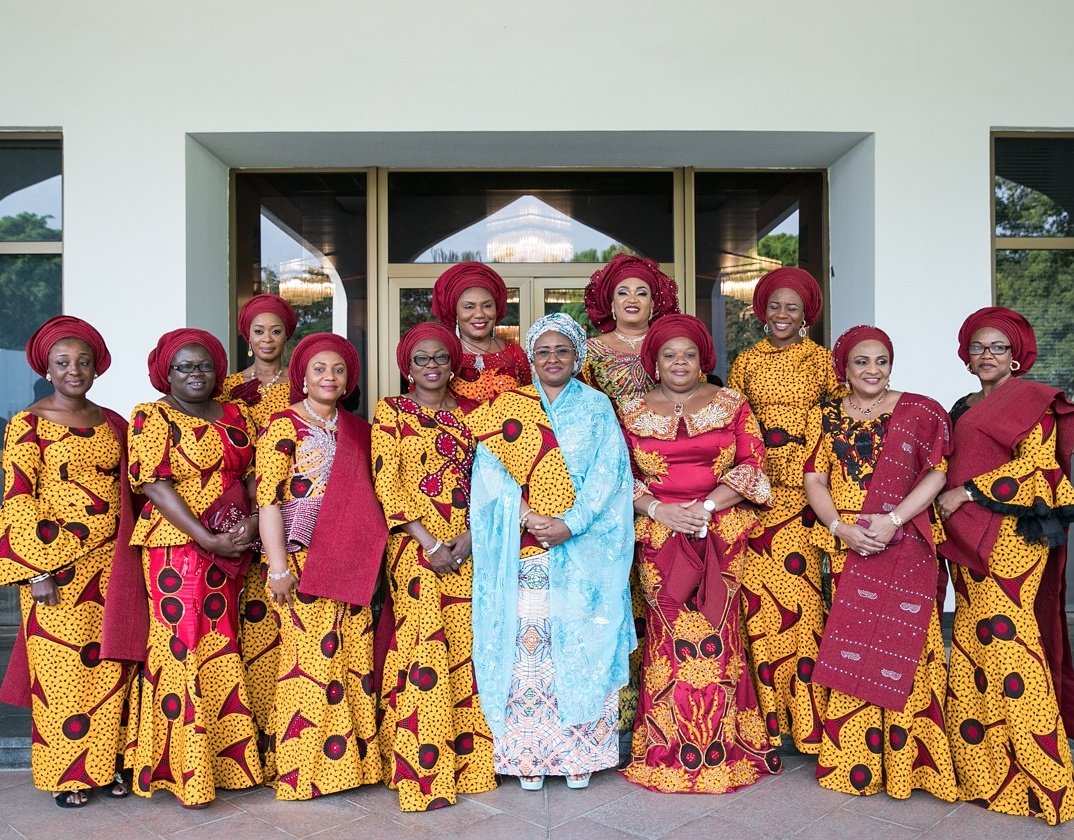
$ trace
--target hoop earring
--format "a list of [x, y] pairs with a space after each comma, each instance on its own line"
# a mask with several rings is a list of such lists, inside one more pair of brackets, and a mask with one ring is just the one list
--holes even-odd
[[769, 326], [766, 322], [763, 327], [763, 331], [765, 335], [771, 334], [770, 333], [770, 328]]
[[807, 337], [808, 333], [808, 329], [809, 325], [806, 323], [804, 321], [802, 326], [798, 332], [799, 337], [803, 338]]
[[455, 378], [455, 374], [452, 370], [452, 372], [449, 372], [449, 381]]
[[1010, 368], [1012, 372], [1018, 372], [1021, 368], [1021, 363], [1017, 360], [1012, 360], [1010, 364]]
[[303, 394], [308, 394], [308, 385], [304, 379], [302, 390]]

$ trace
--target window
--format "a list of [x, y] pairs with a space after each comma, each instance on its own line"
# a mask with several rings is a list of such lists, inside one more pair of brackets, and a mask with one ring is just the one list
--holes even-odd
[[1033, 325], [1038, 343], [1038, 356], [1031, 377], [1063, 389], [1074, 396], [1074, 330], [1074, 224], [1074, 136], [1047, 134], [1003, 134], [993, 136], [994, 279], [996, 304], [1020, 311]]

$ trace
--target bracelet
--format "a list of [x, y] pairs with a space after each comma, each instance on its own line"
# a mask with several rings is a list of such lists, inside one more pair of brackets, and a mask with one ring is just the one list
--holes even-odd
[[896, 528], [901, 527], [903, 523], [903, 519], [897, 514], [895, 510], [893, 510], [888, 513], [889, 520], [893, 523]]
[[533, 509], [529, 508], [521, 515], [519, 520], [520, 528], [525, 528], [525, 525], [528, 519], [529, 515], [533, 513]]
[[835, 535], [838, 528], [842, 523], [841, 519], [838, 517], [828, 524], [828, 529], [833, 536]]
[[51, 572], [45, 572], [40, 574], [33, 577], [29, 578], [29, 583], [34, 584], [42, 582], [49, 579], [52, 575]]
[[430, 548], [424, 550], [425, 556], [428, 557], [434, 554], [443, 547], [444, 543], [440, 540], [437, 540], [435, 544]]
[[969, 488], [964, 488], [966, 494], [968, 499], [971, 501], [975, 501], [975, 498], [972, 492]]
[[268, 572], [266, 577], [270, 580], [275, 581], [279, 581], [285, 579], [291, 575], [290, 569], [286, 569], [283, 571], [278, 573]]
[[661, 503], [655, 499], [647, 506], [647, 516], [651, 519], [655, 519], [655, 508]]

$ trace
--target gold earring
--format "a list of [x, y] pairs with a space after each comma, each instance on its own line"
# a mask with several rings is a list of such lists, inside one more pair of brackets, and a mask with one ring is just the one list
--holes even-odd
[[408, 374], [407, 378], [408, 382], [412, 384], [414, 383], [414, 379], [413, 375]]
[[1011, 359], [1010, 368], [1012, 372], [1016, 372], [1021, 369], [1021, 365], [1019, 361]]
[[252, 347], [248, 347], [248, 351], [247, 353], [248, 357], [252, 358], [254, 354], [253, 353]]
[[763, 327], [763, 331], [765, 335], [771, 334], [770, 333], [770, 327], [766, 322]]
[[805, 338], [808, 334], [808, 329], [809, 325], [806, 323], [804, 321], [802, 327], [799, 329], [798, 334], [801, 338]]

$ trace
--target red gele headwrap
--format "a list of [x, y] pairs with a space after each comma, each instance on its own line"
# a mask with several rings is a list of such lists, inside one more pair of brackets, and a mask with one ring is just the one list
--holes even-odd
[[239, 333], [245, 341], [249, 341], [252, 322], [259, 314], [270, 313], [279, 317], [283, 324], [288, 338], [293, 335], [297, 326], [297, 315], [289, 303], [280, 296], [265, 293], [256, 295], [249, 300], [240, 310], [237, 321]]
[[958, 333], [959, 346], [957, 355], [965, 364], [969, 363], [968, 347], [975, 332], [986, 327], [991, 327], [1002, 333], [1011, 345], [1012, 358], [1020, 363], [1020, 369], [1012, 373], [1016, 376], [1024, 375], [1031, 369], [1037, 358], [1037, 345], [1034, 331], [1028, 320], [1018, 312], [1004, 307], [985, 307], [971, 314], [964, 322]]
[[349, 341], [342, 337], [332, 333], [314, 333], [304, 337], [293, 350], [289, 363], [291, 372], [290, 397], [293, 404], [299, 402], [304, 398], [303, 382], [310, 360], [320, 352], [331, 351], [341, 356], [347, 368], [347, 380], [344, 393], [341, 398], [350, 395], [357, 386], [360, 374], [360, 362], [357, 351]]
[[893, 347], [890, 337], [882, 330], [872, 325], [858, 325], [847, 330], [838, 338], [832, 349], [832, 361], [838, 382], [846, 383], [846, 367], [849, 356], [853, 348], [862, 342], [870, 340], [878, 341], [884, 345], [888, 353], [889, 359], [889, 365], [893, 363], [894, 356]]
[[48, 354], [52, 346], [58, 341], [69, 338], [78, 339], [88, 345], [94, 355], [96, 375], [104, 374], [110, 366], [111, 357], [104, 340], [100, 333], [89, 323], [76, 317], [60, 315], [47, 320], [28, 340], [25, 347], [26, 358], [31, 368], [40, 376], [46, 376], [48, 365]]
[[645, 257], [623, 254], [618, 254], [605, 266], [592, 275], [584, 294], [585, 307], [594, 328], [603, 333], [611, 332], [615, 327], [611, 306], [614, 289], [625, 280], [632, 278], [643, 280], [649, 287], [652, 298], [652, 322], [665, 315], [679, 312], [677, 283], [660, 270], [658, 263]]
[[764, 323], [769, 299], [775, 291], [781, 288], [787, 288], [795, 292], [803, 301], [805, 321], [811, 326], [816, 324], [823, 305], [823, 298], [819, 284], [809, 272], [797, 267], [783, 267], [767, 273], [758, 282], [754, 291], [752, 303], [753, 312], [759, 321]]
[[215, 366], [216, 379], [212, 394], [213, 398], [221, 392], [223, 380], [227, 374], [227, 357], [223, 346], [217, 338], [206, 331], [195, 328], [180, 328], [162, 335], [148, 357], [148, 369], [150, 381], [155, 389], [165, 394], [170, 394], [171, 388], [168, 377], [172, 360], [177, 352], [187, 345], [199, 345], [208, 352]]
[[454, 333], [442, 324], [435, 322], [424, 322], [413, 327], [402, 337], [397, 347], [396, 358], [399, 369], [404, 377], [409, 374], [412, 355], [417, 344], [427, 339], [436, 340], [443, 344], [451, 358], [451, 371], [457, 372], [461, 364], [463, 351], [461, 343]]
[[697, 346], [700, 356], [701, 373], [706, 374], [716, 367], [716, 352], [710, 332], [703, 322], [695, 316], [683, 314], [669, 314], [653, 322], [641, 346], [640, 357], [646, 371], [650, 377], [656, 378], [656, 360], [660, 350], [668, 341], [677, 338], [688, 338]]
[[432, 295], [432, 314], [444, 325], [453, 328], [457, 322], [457, 305], [461, 296], [467, 289], [477, 287], [488, 291], [492, 296], [497, 307], [496, 323], [502, 321], [506, 314], [507, 296], [507, 288], [501, 276], [490, 267], [482, 263], [470, 261], [460, 263], [443, 272], [434, 284]]

